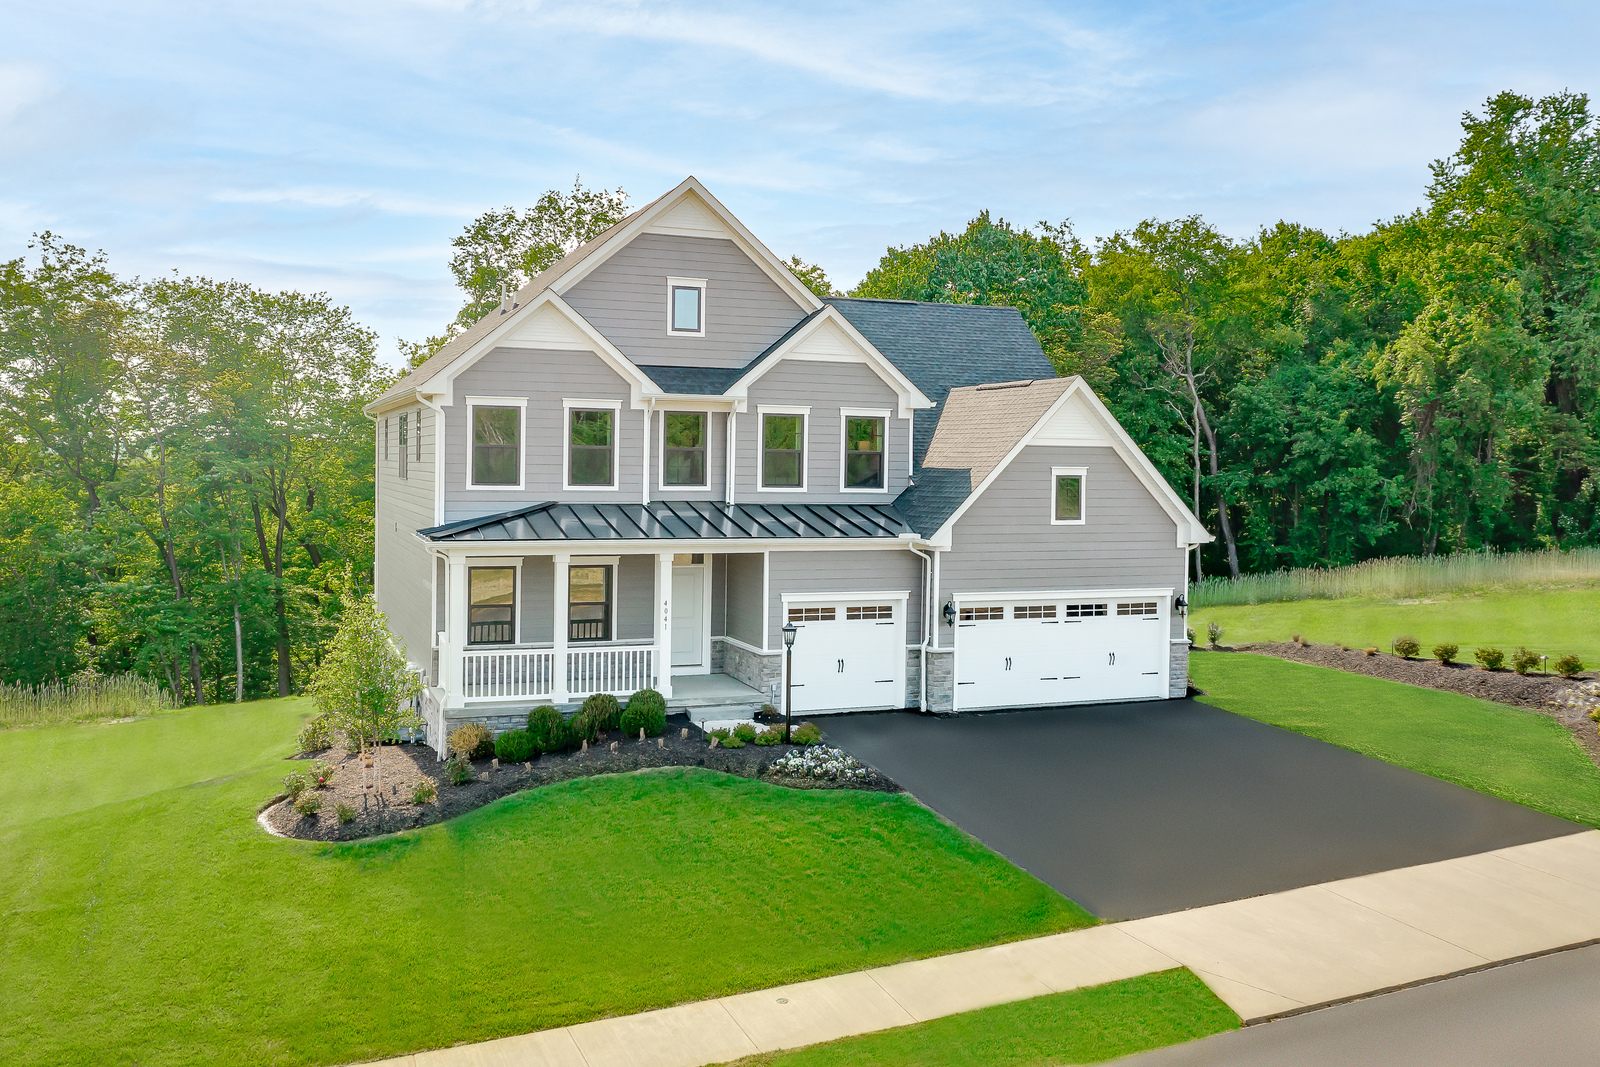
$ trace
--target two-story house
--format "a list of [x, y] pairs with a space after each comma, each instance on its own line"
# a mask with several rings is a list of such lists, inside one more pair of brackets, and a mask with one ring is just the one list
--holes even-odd
[[465, 718], [509, 723], [534, 702], [569, 703], [597, 690], [624, 694], [649, 685], [677, 698], [731, 688], [753, 702], [779, 701], [784, 680], [783, 627], [795, 624], [793, 709], [805, 713], [908, 707], [945, 711], [1171, 697], [1186, 691], [1187, 653], [1182, 617], [1187, 549], [1211, 538], [1081, 379], [1059, 377], [1014, 309], [815, 296], [693, 177], [558, 262], [373, 402], [377, 472], [376, 586], [379, 603], [427, 684], [431, 734]]

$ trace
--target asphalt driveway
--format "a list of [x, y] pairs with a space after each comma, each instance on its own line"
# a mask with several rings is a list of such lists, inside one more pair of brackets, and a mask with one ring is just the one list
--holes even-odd
[[828, 739], [878, 768], [935, 810], [1102, 918], [1135, 918], [1496, 849], [1577, 831], [1572, 823], [1192, 701], [1183, 700], [1034, 710], [938, 718], [906, 712], [831, 716], [820, 720]]

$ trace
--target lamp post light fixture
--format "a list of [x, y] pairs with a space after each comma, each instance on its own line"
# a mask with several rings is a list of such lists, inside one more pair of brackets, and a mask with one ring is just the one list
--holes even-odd
[[785, 653], [784, 740], [785, 745], [791, 743], [793, 648], [799, 629], [792, 621], [787, 621], [781, 629]]

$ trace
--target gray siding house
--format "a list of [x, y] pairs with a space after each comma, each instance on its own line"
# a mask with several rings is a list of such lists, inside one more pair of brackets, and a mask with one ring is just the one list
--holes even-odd
[[572, 703], [591, 693], [657, 688], [679, 705], [716, 700], [779, 701], [784, 682], [783, 627], [795, 625], [793, 707], [802, 714], [909, 707], [938, 712], [1177, 697], [1187, 689], [1186, 551], [1211, 537], [1081, 379], [1059, 377], [1014, 309], [815, 296], [693, 177], [552, 266], [367, 407], [376, 429], [376, 597], [427, 688], [423, 704], [433, 738], [465, 718], [509, 724], [535, 702]]

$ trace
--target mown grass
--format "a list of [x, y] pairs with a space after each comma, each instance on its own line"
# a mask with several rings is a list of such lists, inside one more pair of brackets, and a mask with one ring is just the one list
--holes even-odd
[[1309, 600], [1248, 606], [1196, 609], [1190, 625], [1204, 642], [1207, 622], [1216, 621], [1224, 628], [1224, 644], [1289, 640], [1295, 633], [1317, 643], [1388, 649], [1396, 636], [1407, 635], [1418, 638], [1424, 657], [1439, 643], [1459, 644], [1461, 661], [1471, 663], [1474, 648], [1491, 645], [1509, 653], [1521, 645], [1548, 655], [1551, 665], [1563, 654], [1576, 654], [1592, 667], [1600, 667], [1600, 628], [1594, 624], [1600, 609], [1600, 583], [1555, 587], [1520, 587], [1402, 599], [1365, 598], [1336, 600]]
[[9, 1064], [335, 1063], [500, 1036], [1087, 925], [1086, 912], [903, 796], [789, 790], [693, 769], [587, 779], [519, 794], [445, 824], [367, 843], [329, 845], [269, 838], [254, 822], [255, 809], [280, 785], [294, 734], [311, 707], [299, 699], [169, 712], [132, 722], [0, 732], [0, 990], [0, 1060]]
[[906, 1027], [738, 1061], [738, 1067], [1041, 1067], [1047, 1065], [1096, 1063], [1237, 1028], [1241, 1020], [1189, 971], [1179, 969], [965, 1013]]
[[1191, 656], [1191, 676], [1205, 692], [1203, 702], [1589, 826], [1600, 827], [1600, 771], [1559, 723], [1535, 713], [1469, 697], [1255, 655], [1205, 652]]

